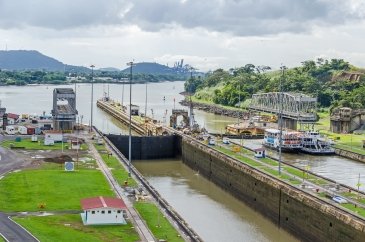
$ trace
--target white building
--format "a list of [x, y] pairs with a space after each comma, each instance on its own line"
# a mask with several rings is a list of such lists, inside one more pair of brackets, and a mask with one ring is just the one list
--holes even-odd
[[123, 224], [127, 223], [123, 215], [126, 213], [126, 206], [123, 200], [118, 198], [113, 198], [98, 196], [100, 197], [87, 198], [81, 200], [81, 205], [84, 212], [80, 214], [84, 225], [90, 225]]
[[28, 131], [27, 128], [28, 127], [22, 126], [18, 126], [18, 133], [24, 135], [26, 135]]
[[5, 129], [6, 134], [13, 135], [16, 133], [15, 127], [13, 126], [6, 126], [6, 131]]
[[45, 141], [46, 139], [53, 140], [55, 142], [62, 142], [63, 140], [63, 133], [61, 131], [49, 130], [47, 131], [43, 131], [43, 132], [45, 135]]
[[76, 150], [80, 150], [81, 146], [81, 144], [80, 140], [71, 140], [71, 149]]

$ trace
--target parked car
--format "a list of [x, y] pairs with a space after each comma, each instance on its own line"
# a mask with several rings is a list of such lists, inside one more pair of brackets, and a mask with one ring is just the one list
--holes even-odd
[[331, 199], [334, 201], [340, 204], [344, 204], [349, 202], [344, 198], [340, 196], [335, 196]]

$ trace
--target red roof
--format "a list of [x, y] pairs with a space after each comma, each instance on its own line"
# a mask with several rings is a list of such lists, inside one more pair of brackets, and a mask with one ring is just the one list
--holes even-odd
[[97, 197], [82, 199], [81, 202], [82, 209], [86, 210], [86, 209], [105, 208], [113, 208], [126, 209], [126, 206], [123, 200], [118, 198], [114, 198], [106, 197], [98, 196], [100, 197]]
[[9, 118], [15, 119], [15, 120], [19, 118], [19, 115], [11, 113], [8, 113], [7, 116]]

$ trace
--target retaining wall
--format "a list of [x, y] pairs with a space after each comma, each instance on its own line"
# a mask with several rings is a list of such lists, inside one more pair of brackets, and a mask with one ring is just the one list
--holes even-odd
[[[175, 157], [181, 154], [181, 148], [180, 137], [173, 135], [168, 136], [146, 136], [140, 137], [136, 136], [132, 136], [132, 160], [144, 160], [155, 159], [170, 158]], [[124, 156], [129, 157], [129, 136], [123, 135], [111, 135], [106, 135], [109, 140], [121, 151]]]
[[[360, 154], [350, 151], [337, 148], [336, 147], [335, 152], [336, 154], [340, 156], [348, 158], [354, 160], [359, 161], [365, 163], [365, 155]], [[364, 240], [365, 242], [365, 239]]]
[[303, 241], [365, 241], [365, 222], [362, 220], [332, 205], [281, 181], [274, 178], [256, 169], [246, 165], [222, 154], [204, 145], [190, 139], [183, 139], [182, 144], [182, 156], [183, 162], [218, 185], [248, 204], [253, 208], [269, 218], [275, 223], [298, 237]]

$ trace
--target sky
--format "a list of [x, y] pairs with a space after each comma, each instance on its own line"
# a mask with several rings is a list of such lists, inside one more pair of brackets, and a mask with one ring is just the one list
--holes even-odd
[[320, 58], [340, 58], [360, 67], [365, 67], [365, 0], [148, 0], [10, 0], [0, 0], [0, 49], [17, 50], [35, 50], [71, 65], [89, 66], [125, 68], [127, 62], [157, 62], [171, 66], [181, 59], [201, 71], [207, 71], [219, 68], [227, 69], [243, 66], [249, 63], [256, 65], [267, 65], [277, 70], [282, 64], [291, 67], [300, 65], [302, 61]]

